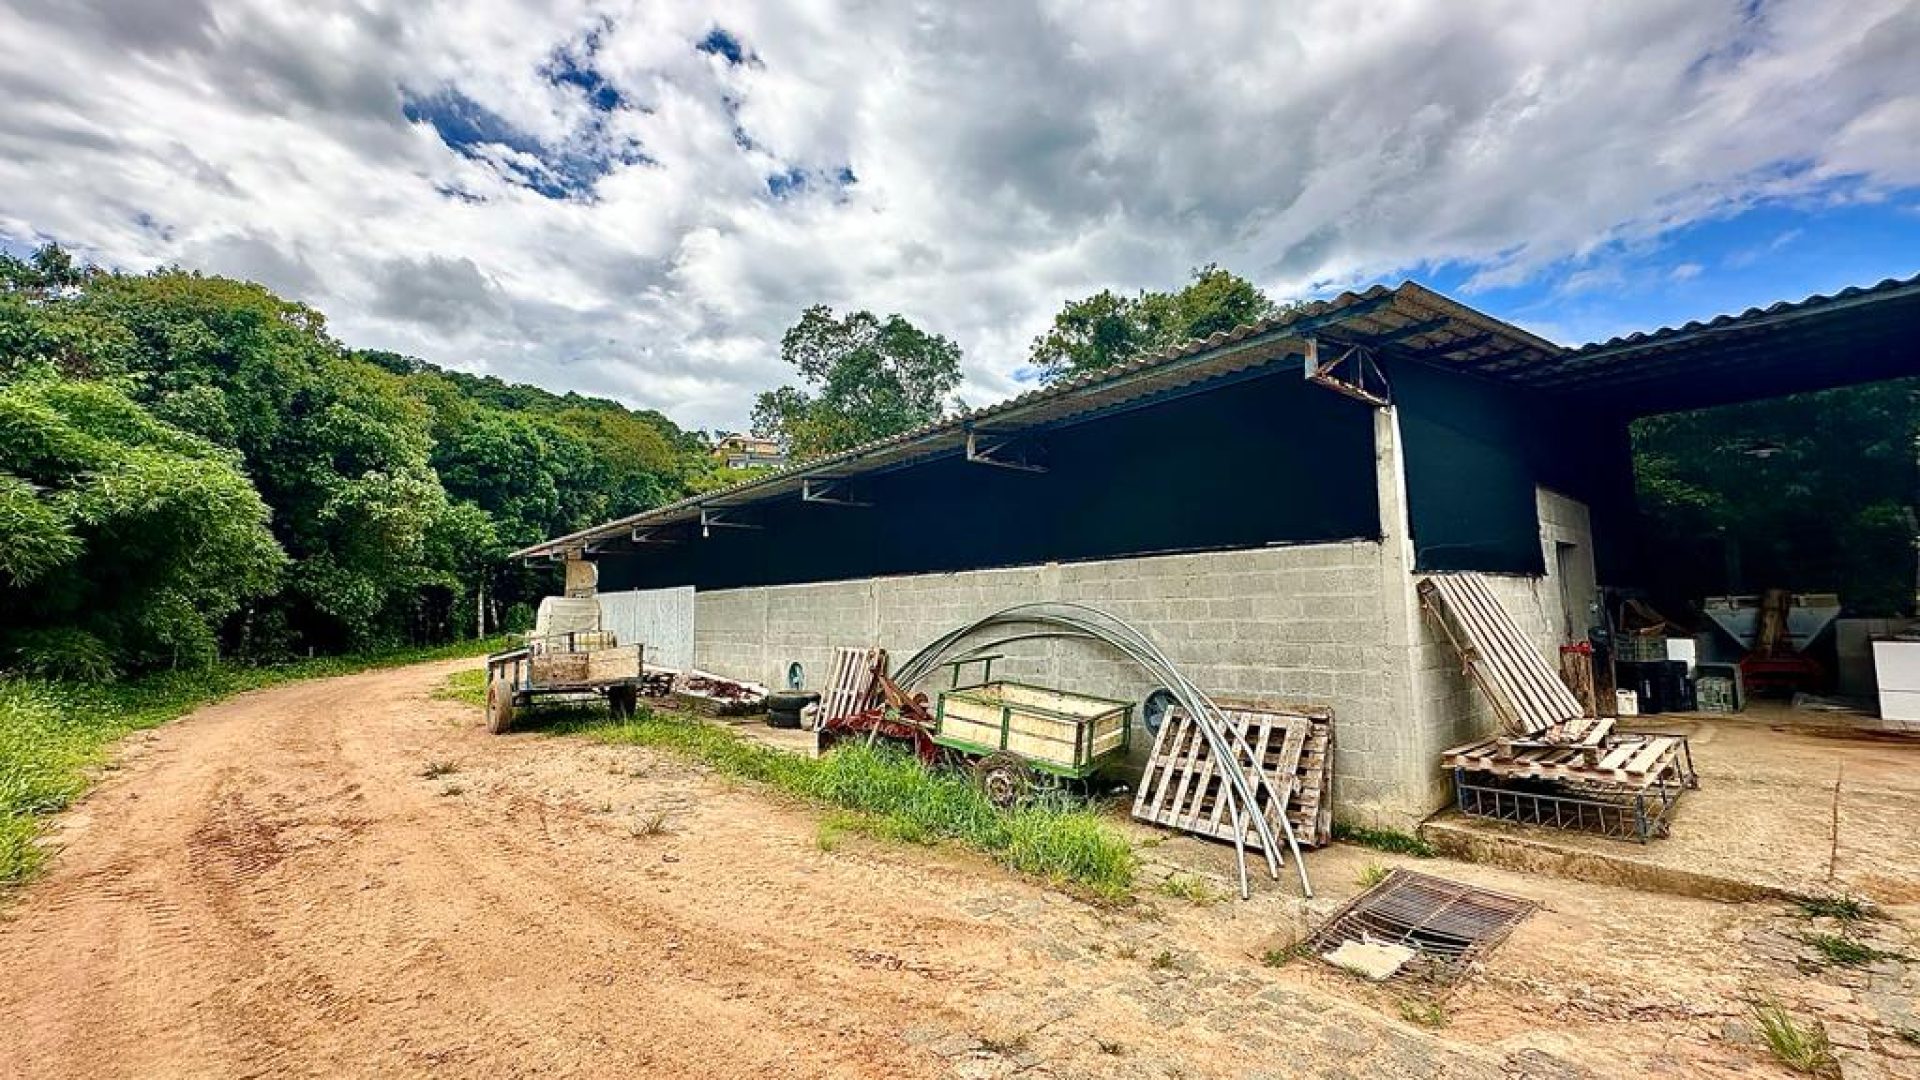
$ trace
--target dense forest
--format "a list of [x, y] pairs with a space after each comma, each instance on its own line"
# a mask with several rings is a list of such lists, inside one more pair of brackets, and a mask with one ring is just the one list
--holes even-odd
[[525, 623], [529, 604], [551, 588], [552, 570], [511, 565], [501, 557], [518, 546], [668, 500], [715, 481], [705, 439], [653, 412], [447, 370], [405, 356], [349, 349], [329, 335], [322, 314], [254, 284], [171, 269], [138, 276], [75, 266], [61, 249], [48, 246], [26, 261], [0, 255], [0, 605], [0, 668], [77, 677], [198, 662], [219, 655], [251, 660], [432, 642]]

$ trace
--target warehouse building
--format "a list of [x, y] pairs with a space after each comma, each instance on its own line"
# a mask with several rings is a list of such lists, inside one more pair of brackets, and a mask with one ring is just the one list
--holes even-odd
[[[1489, 573], [1505, 607], [1544, 651], [1585, 637], [1596, 585], [1631, 583], [1636, 563], [1629, 422], [1644, 416], [1920, 373], [1920, 277], [1569, 350], [1413, 283], [1349, 294], [933, 425], [527, 548], [520, 557], [595, 560], [614, 629], [630, 618], [660, 660], [784, 687], [792, 677], [816, 689], [835, 645], [879, 645], [904, 658], [941, 633], [1005, 606], [1038, 600], [1078, 601], [1110, 612], [1147, 632], [1194, 681], [1217, 696], [1326, 704], [1336, 710], [1336, 809], [1342, 819], [1404, 829], [1448, 801], [1440, 751], [1485, 733], [1491, 723], [1444, 638], [1422, 617], [1415, 586], [1428, 573]], [[1009, 647], [1005, 676], [1101, 696], [1139, 701], [1153, 689], [1138, 671], [1086, 641], [1035, 641]]]

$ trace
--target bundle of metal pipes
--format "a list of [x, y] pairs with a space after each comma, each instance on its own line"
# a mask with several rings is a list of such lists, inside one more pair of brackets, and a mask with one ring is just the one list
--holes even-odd
[[[912, 656], [894, 675], [901, 686], [911, 686], [923, 679], [953, 653], [961, 659], [1025, 640], [1078, 639], [1100, 641], [1124, 655], [1170, 691], [1201, 730], [1224, 779], [1221, 793], [1233, 820], [1241, 898], [1250, 896], [1246, 854], [1246, 837], [1249, 824], [1258, 836], [1271, 876], [1277, 880], [1280, 872], [1279, 840], [1272, 828], [1277, 820], [1293, 859], [1305, 897], [1313, 895], [1293, 829], [1284, 812], [1287, 796], [1258, 765], [1253, 749], [1207, 694], [1186, 678], [1154, 643], [1134, 627], [1105, 612], [1078, 603], [1050, 602], [1012, 606], [943, 635]], [[975, 635], [1002, 628], [1020, 630], [959, 651], [960, 644]], [[1266, 787], [1272, 816], [1260, 812], [1256, 791]]]

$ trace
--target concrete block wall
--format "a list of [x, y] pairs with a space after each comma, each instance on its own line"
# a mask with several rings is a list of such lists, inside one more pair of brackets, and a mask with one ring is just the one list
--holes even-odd
[[[1332, 705], [1336, 716], [1336, 804], [1343, 818], [1405, 827], [1434, 808], [1406, 788], [1404, 713], [1395, 705], [1404, 670], [1397, 666], [1385, 601], [1400, 592], [1399, 582], [1383, 576], [1382, 546], [1373, 541], [1130, 558], [1093, 562], [696, 593], [695, 652], [698, 667], [780, 686], [790, 663], [803, 664], [809, 688], [819, 688], [835, 645], [879, 644], [894, 654], [896, 666], [936, 636], [1005, 607], [1042, 600], [1081, 602], [1124, 619], [1154, 640], [1191, 679], [1217, 696]], [[995, 675], [1138, 703], [1155, 687], [1136, 666], [1097, 642], [1043, 641], [1008, 645]], [[1135, 728], [1136, 756], [1144, 756], [1151, 737]], [[920, 688], [932, 692], [947, 684], [943, 670]]]
[[[1382, 539], [735, 590], [696, 593], [695, 658], [698, 667], [782, 686], [790, 663], [803, 664], [808, 686], [818, 688], [835, 646], [877, 644], [892, 651], [898, 664], [938, 635], [999, 609], [1038, 600], [1080, 601], [1126, 620], [1152, 638], [1191, 679], [1217, 696], [1329, 704], [1336, 714], [1336, 814], [1341, 820], [1405, 830], [1448, 802], [1451, 782], [1437, 764], [1440, 751], [1491, 730], [1492, 718], [1442, 635], [1425, 620], [1418, 605], [1396, 411], [1389, 407], [1375, 412], [1376, 469]], [[1585, 506], [1543, 489], [1537, 493], [1547, 575], [1493, 579], [1496, 594], [1554, 663], [1565, 625], [1559, 577], [1563, 561], [1592, 588], [1592, 540]], [[1048, 641], [1011, 644], [995, 675], [1138, 703], [1154, 688], [1134, 665], [1096, 643]], [[1562, 561], [1558, 544], [1575, 544], [1574, 558]], [[1148, 747], [1144, 729], [1136, 729], [1137, 754]], [[921, 689], [944, 686], [944, 671]]]

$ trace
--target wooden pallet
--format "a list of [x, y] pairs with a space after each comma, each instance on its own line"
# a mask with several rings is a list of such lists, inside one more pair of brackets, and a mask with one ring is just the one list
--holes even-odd
[[1587, 717], [1586, 709], [1536, 647], [1518, 627], [1479, 574], [1465, 573], [1428, 576], [1417, 586], [1422, 605], [1460, 655], [1467, 673], [1483, 694], [1504, 729], [1514, 737], [1536, 740], [1550, 730], [1563, 742], [1583, 743], [1599, 720]]
[[1638, 791], [1660, 784], [1692, 786], [1695, 781], [1687, 739], [1679, 735], [1620, 735], [1605, 744], [1597, 761], [1583, 747], [1551, 746], [1516, 748], [1502, 739], [1488, 739], [1449, 749], [1442, 754], [1442, 766], [1508, 777], [1585, 783]]
[[860, 713], [870, 707], [875, 693], [876, 676], [887, 671], [888, 653], [879, 647], [862, 648], [836, 647], [820, 701], [818, 723], [824, 725], [827, 721], [841, 719]]
[[1300, 758], [1293, 798], [1288, 808], [1288, 817], [1294, 828], [1297, 840], [1303, 846], [1323, 846], [1331, 841], [1332, 821], [1333, 744], [1331, 713], [1308, 714], [1311, 727]]
[[[1277, 838], [1283, 834], [1280, 815], [1285, 814], [1303, 845], [1321, 833], [1320, 819], [1330, 819], [1331, 800], [1327, 786], [1330, 775], [1331, 729], [1324, 719], [1297, 712], [1222, 706], [1223, 716], [1246, 742], [1242, 765], [1257, 765], [1273, 785], [1256, 786], [1256, 803]], [[1216, 839], [1233, 840], [1233, 818], [1222, 795], [1228, 783], [1200, 729], [1181, 708], [1170, 710], [1158, 733], [1136, 795], [1132, 816], [1144, 821]], [[1257, 830], [1250, 820], [1244, 824], [1244, 842], [1258, 850], [1261, 844]], [[1279, 791], [1281, 805], [1275, 806], [1271, 791]], [[1303, 789], [1313, 792], [1310, 800], [1300, 797]]]

